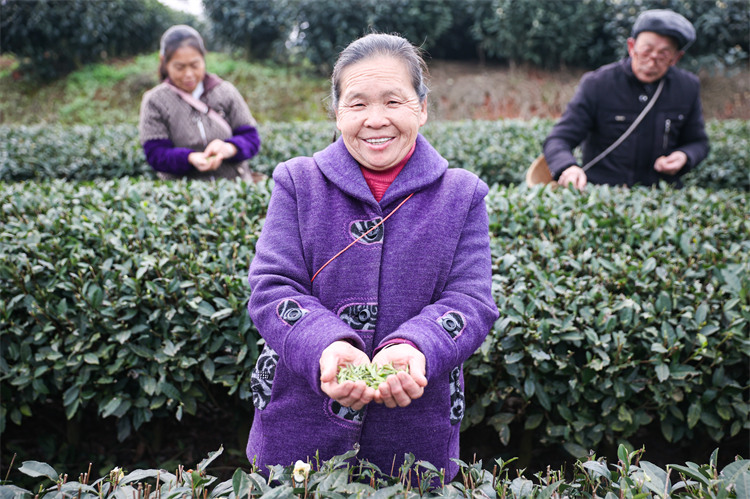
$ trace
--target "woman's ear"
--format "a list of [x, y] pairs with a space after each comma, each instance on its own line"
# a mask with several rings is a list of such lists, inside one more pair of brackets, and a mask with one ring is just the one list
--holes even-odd
[[422, 102], [421, 106], [420, 111], [419, 125], [420, 127], [426, 124], [428, 117], [428, 112], [427, 97], [425, 97], [425, 98]]

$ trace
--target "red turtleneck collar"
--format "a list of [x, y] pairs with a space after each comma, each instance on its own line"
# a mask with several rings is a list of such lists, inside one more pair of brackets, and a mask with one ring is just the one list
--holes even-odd
[[416, 147], [416, 141], [411, 149], [403, 159], [396, 165], [386, 170], [380, 171], [374, 171], [360, 165], [362, 173], [375, 199], [380, 202], [387, 189], [395, 179], [413, 154]]

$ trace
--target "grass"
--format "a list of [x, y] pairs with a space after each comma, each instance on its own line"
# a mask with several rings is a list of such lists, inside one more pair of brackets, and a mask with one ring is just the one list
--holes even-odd
[[[152, 53], [131, 58], [86, 66], [58, 80], [41, 85], [25, 81], [22, 75], [17, 75], [14, 62], [5, 56], [0, 67], [0, 122], [8, 124], [22, 124], [57, 123], [65, 125], [84, 124], [94, 126], [138, 122], [140, 103], [143, 93], [157, 84], [158, 54]], [[309, 74], [302, 69], [282, 67], [265, 62], [259, 63], [249, 62], [224, 53], [211, 52], [207, 56], [207, 69], [233, 83], [246, 99], [252, 113], [259, 122], [277, 122], [327, 120], [327, 98], [330, 82], [325, 78]]]

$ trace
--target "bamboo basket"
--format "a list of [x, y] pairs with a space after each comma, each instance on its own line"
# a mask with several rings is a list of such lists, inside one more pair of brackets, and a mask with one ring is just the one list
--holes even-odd
[[527, 186], [531, 187], [540, 184], [548, 184], [557, 185], [557, 184], [552, 177], [545, 158], [543, 154], [536, 158], [528, 169], [526, 173], [525, 179]]

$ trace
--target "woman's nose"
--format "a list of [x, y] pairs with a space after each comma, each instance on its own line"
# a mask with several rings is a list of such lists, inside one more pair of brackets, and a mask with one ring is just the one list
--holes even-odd
[[368, 106], [367, 115], [365, 122], [365, 126], [376, 128], [387, 126], [389, 122], [387, 110], [386, 106], [380, 105], [372, 105]]

